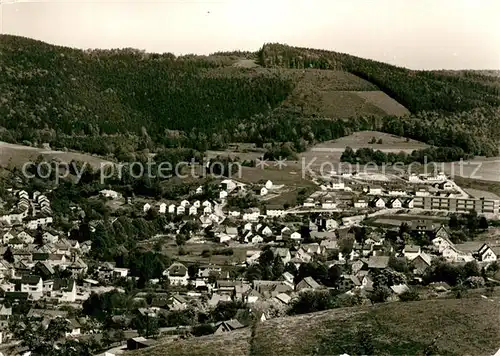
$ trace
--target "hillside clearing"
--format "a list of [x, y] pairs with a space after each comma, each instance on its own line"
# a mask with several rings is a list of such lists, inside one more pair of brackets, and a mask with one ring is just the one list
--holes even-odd
[[409, 114], [408, 110], [402, 105], [378, 89], [375, 85], [348, 72], [329, 70], [309, 69], [305, 70], [292, 70], [288, 73], [297, 83], [294, 89], [287, 99], [282, 103], [281, 108], [293, 108], [300, 111], [306, 117], [348, 118], [363, 115], [371, 115], [380, 116], [391, 115], [400, 116]]

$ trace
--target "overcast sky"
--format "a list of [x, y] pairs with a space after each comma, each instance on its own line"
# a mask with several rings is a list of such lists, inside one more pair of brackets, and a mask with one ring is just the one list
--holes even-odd
[[220, 50], [257, 50], [264, 42], [276, 42], [339, 51], [416, 69], [500, 69], [500, 0], [219, 0], [169, 0], [144, 1], [92, 0], [82, 1], [68, 0], [56, 1], [0, 0], [2, 8], [2, 33], [25, 36], [56, 44], [81, 48], [105, 48], [132, 47], [154, 52], [172, 52], [176, 54], [197, 53], [204, 54]]

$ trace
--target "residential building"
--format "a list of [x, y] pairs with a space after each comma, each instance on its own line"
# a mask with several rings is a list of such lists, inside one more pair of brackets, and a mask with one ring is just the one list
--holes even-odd
[[283, 206], [277, 205], [270, 205], [266, 206], [266, 215], [269, 217], [280, 217], [286, 215], [286, 211], [284, 210]]
[[493, 250], [492, 251], [491, 247], [486, 244], [483, 244], [479, 250], [475, 253], [475, 255], [478, 261], [483, 262], [493, 262], [497, 261], [497, 256]]
[[33, 300], [39, 300], [43, 295], [43, 281], [40, 276], [30, 275], [26, 275], [21, 278], [20, 283], [21, 288], [20, 289], [21, 292], [28, 293], [29, 297]]
[[184, 264], [178, 262], [174, 262], [170, 267], [166, 269], [163, 273], [168, 279], [171, 285], [181, 285], [185, 286], [188, 285], [188, 277], [189, 279], [188, 271], [187, 267], [183, 265]]
[[299, 292], [306, 290], [315, 290], [320, 289], [323, 287], [318, 283], [311, 277], [305, 277], [303, 280], [298, 283], [295, 287], [296, 291]]

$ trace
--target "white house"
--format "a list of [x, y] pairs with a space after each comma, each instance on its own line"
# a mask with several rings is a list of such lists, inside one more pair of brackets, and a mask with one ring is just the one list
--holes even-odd
[[181, 215], [185, 213], [185, 207], [181, 205], [179, 205], [176, 210], [176, 214], [179, 215]]
[[369, 187], [369, 189], [368, 194], [371, 195], [381, 195], [382, 193], [382, 189], [381, 187], [377, 187], [373, 186], [374, 187]]
[[267, 180], [265, 184], [265, 188], [268, 190], [269, 190], [273, 188], [273, 182], [269, 180]]
[[304, 201], [303, 206], [306, 207], [311, 207], [311, 208], [315, 207], [316, 204], [314, 199], [312, 198], [308, 198]]
[[[24, 190], [20, 190], [17, 194], [19, 198], [22, 198], [29, 199], [29, 194]], [[33, 197], [33, 199], [37, 199], [36, 198], [35, 194], [37, 193], [40, 194], [40, 192], [34, 192]]]
[[237, 185], [233, 180], [229, 179], [226, 179], [221, 182], [222, 189], [227, 192], [230, 192], [235, 189]]
[[147, 204], [144, 204], [143, 209], [144, 212], [146, 212], [150, 210], [151, 209], [151, 205], [149, 203], [145, 203]]
[[198, 200], [197, 200], [191, 204], [197, 208], [200, 208], [201, 206], [201, 202]]
[[163, 214], [166, 213], [167, 208], [167, 204], [165, 203], [161, 203], [159, 206], [159, 213]]
[[408, 181], [412, 183], [417, 183], [422, 182], [420, 178], [414, 173], [411, 173], [408, 178]]
[[420, 246], [414, 245], [406, 245], [403, 249], [403, 253], [405, 257], [409, 260], [412, 260], [417, 257], [421, 253], [421, 249]]
[[239, 217], [241, 214], [241, 212], [235, 208], [232, 208], [228, 210], [228, 215], [232, 217]]
[[178, 285], [187, 286], [188, 284], [188, 277], [189, 279], [188, 271], [187, 267], [183, 265], [184, 264], [178, 262], [174, 262], [172, 265], [163, 272], [163, 275], [167, 277], [171, 285]]
[[53, 243], [57, 242], [59, 238], [58, 237], [57, 235], [54, 235], [47, 231], [43, 233], [42, 238], [44, 244]]
[[190, 206], [189, 209], [189, 215], [197, 215], [198, 211], [197, 207], [193, 205], [194, 206]]
[[257, 195], [264, 196], [268, 194], [268, 189], [265, 187], [257, 187], [259, 188], [255, 188], [254, 191]]
[[438, 248], [439, 253], [442, 253], [445, 249], [453, 246], [453, 243], [449, 240], [446, 238], [442, 236], [438, 236], [431, 241], [434, 246]]
[[497, 256], [493, 251], [487, 244], [483, 244], [476, 254], [478, 261], [483, 262], [493, 262], [497, 261]]
[[176, 209], [176, 208], [175, 204], [170, 204], [168, 207], [168, 213], [172, 214], [175, 213]]
[[384, 199], [383, 199], [379, 197], [380, 198], [375, 198], [372, 203], [373, 203], [373, 205], [377, 208], [385, 208], [385, 203]]
[[428, 189], [424, 188], [422, 188], [418, 189], [415, 193], [415, 195], [421, 197], [426, 196], [430, 196], [430, 193]]
[[257, 221], [260, 215], [260, 212], [258, 208], [250, 208], [243, 213], [242, 219], [245, 221]]
[[211, 214], [212, 212], [212, 207], [210, 206], [204, 206], [203, 209], [203, 213], [206, 214]]
[[21, 284], [21, 292], [28, 293], [29, 297], [33, 300], [39, 300], [43, 295], [43, 282], [41, 276], [30, 275], [26, 275], [22, 277], [20, 284]]
[[253, 244], [261, 243], [265, 241], [264, 240], [261, 236], [257, 235], [255, 236], [253, 236], [251, 240]]
[[256, 229], [261, 231], [259, 233], [263, 235], [268, 237], [272, 235], [273, 233], [272, 229], [268, 226], [265, 226], [259, 229]]
[[290, 239], [292, 240], [296, 240], [296, 241], [301, 239], [301, 234], [298, 232], [294, 232], [290, 234]]
[[206, 200], [202, 203], [202, 206], [206, 207], [209, 206], [207, 207], [212, 207], [212, 203], [210, 201]]
[[38, 228], [38, 227], [42, 227], [46, 225], [50, 224], [53, 222], [53, 218], [50, 216], [45, 216], [47, 217], [42, 217], [34, 219], [28, 221], [25, 225], [27, 229], [34, 230]]
[[323, 209], [335, 209], [337, 206], [336, 202], [331, 198], [326, 198], [322, 201], [322, 205], [321, 205]]
[[440, 188], [444, 190], [449, 191], [454, 190], [455, 188], [453, 183], [449, 181], [445, 181], [444, 183], [440, 184]]
[[409, 198], [404, 201], [403, 206], [407, 208], [412, 209], [414, 208], [414, 200], [413, 198]]
[[190, 206], [190, 204], [188, 200], [183, 200], [180, 202], [181, 203], [179, 204], [185, 208], [189, 206]]
[[397, 209], [402, 208], [403, 203], [402, 202], [400, 199], [396, 198], [395, 199], [391, 199], [388, 204], [388, 205], [390, 208]]
[[388, 194], [391, 196], [403, 196], [407, 195], [406, 191], [401, 189], [391, 189], [393, 190], [389, 190]]
[[344, 190], [345, 188], [345, 183], [342, 181], [335, 181], [331, 182], [331, 189], [336, 190]]
[[219, 199], [222, 199], [220, 200], [227, 198], [228, 194], [228, 192], [224, 190], [223, 190], [219, 192]]
[[195, 194], [202, 194], [203, 192], [203, 188], [202, 186], [199, 186], [197, 189], [196, 187]]
[[364, 199], [359, 199], [354, 202], [354, 208], [359, 208], [357, 209], [366, 208], [368, 207], [368, 202]]
[[278, 205], [268, 205], [270, 206], [266, 206], [266, 215], [269, 217], [280, 217], [286, 215], [286, 213], [283, 207]]
[[17, 236], [17, 238], [25, 244], [32, 244], [34, 241], [34, 237], [30, 235], [24, 231], [21, 231]]
[[438, 172], [438, 174], [434, 176], [431, 176], [427, 177], [427, 181], [432, 181], [436, 182], [443, 181], [447, 180], [447, 176], [442, 172]]
[[232, 227], [229, 226], [225, 228], [225, 233], [232, 238], [235, 238], [238, 234], [238, 229], [236, 227]]
[[66, 279], [56, 278], [56, 279], [43, 282], [43, 291], [46, 296], [50, 298], [56, 299], [60, 302], [72, 303], [76, 301], [77, 293], [77, 289], [75, 280], [71, 279]]
[[[121, 197], [121, 194], [113, 190], [105, 189], [99, 192], [100, 195], [106, 197], [106, 198], [117, 199]], [[34, 199], [36, 199], [35, 197]]]

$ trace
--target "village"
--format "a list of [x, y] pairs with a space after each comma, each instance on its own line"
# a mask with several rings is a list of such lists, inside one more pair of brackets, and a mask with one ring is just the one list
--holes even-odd
[[[266, 203], [269, 197], [278, 197], [285, 187], [268, 180], [254, 185], [231, 179], [221, 180], [211, 198], [202, 199], [204, 186], [200, 186], [180, 201], [143, 201], [139, 214], [168, 215], [171, 221], [164, 232], [141, 242], [141, 246], [151, 246], [159, 241], [158, 252], [169, 256], [171, 263], [140, 288], [127, 289], [127, 281], [140, 279], [130, 269], [109, 261], [94, 261], [91, 239], [79, 241], [55, 228], [50, 202], [45, 192], [10, 189], [15, 206], [0, 218], [1, 257], [0, 261], [1, 319], [0, 350], [20, 344], [11, 327], [19, 310], [47, 327], [55, 320], [63, 321], [67, 327], [66, 337], [75, 340], [96, 339], [106, 351], [103, 355], [118, 355], [128, 350], [153, 346], [158, 336], [175, 338], [204, 334], [229, 332], [249, 325], [249, 319], [263, 322], [267, 319], [286, 315], [303, 293], [314, 291], [330, 291], [356, 299], [358, 303], [374, 302], [376, 296], [384, 301], [397, 301], [414, 294], [422, 298], [440, 298], [448, 296], [459, 286], [473, 289], [498, 285], [493, 272], [498, 271], [497, 257], [500, 253], [500, 246], [494, 237], [500, 235], [493, 223], [498, 220], [500, 201], [493, 197], [473, 196], [440, 171], [436, 175], [374, 176], [352, 173], [331, 174], [327, 177], [313, 177], [317, 190], [293, 206]], [[114, 327], [98, 322], [92, 313], [83, 315], [82, 309], [87, 310], [89, 301], [116, 293], [124, 295], [135, 303], [125, 312], [112, 315]], [[133, 204], [132, 199], [112, 189], [102, 189], [96, 198], [110, 204]], [[209, 315], [224, 308], [237, 309], [228, 319], [205, 321], [184, 317], [190, 313]], [[445, 275], [443, 265], [467, 267], [468, 274], [458, 277]], [[489, 241], [463, 239], [465, 228], [471, 234], [488, 234]], [[137, 319], [147, 321], [141, 330], [130, 320]], [[94, 234], [101, 221], [91, 221], [90, 232]], [[121, 331], [110, 340], [109, 329]], [[200, 332], [200, 325], [209, 325], [208, 331]], [[186, 241], [177, 241], [180, 234], [186, 235]], [[390, 276], [384, 283], [380, 282], [381, 275]], [[188, 224], [195, 227], [181, 233]], [[71, 222], [77, 227], [82, 221]]]

